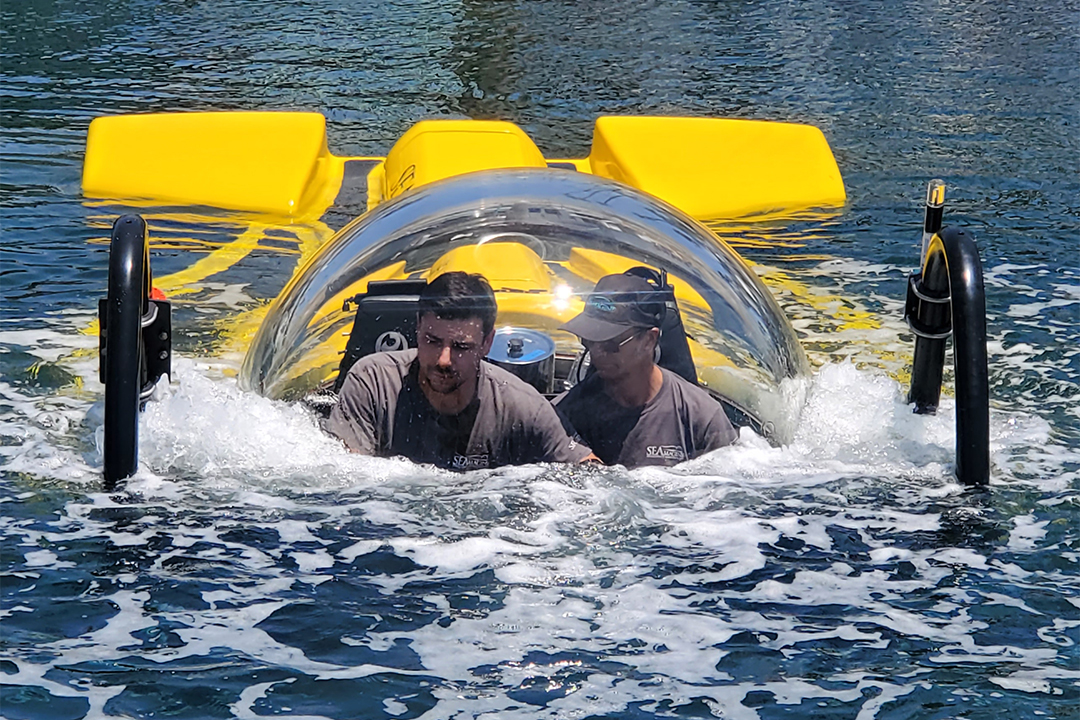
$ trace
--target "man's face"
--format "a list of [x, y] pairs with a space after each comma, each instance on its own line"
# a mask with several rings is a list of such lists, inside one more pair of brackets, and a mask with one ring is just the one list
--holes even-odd
[[490, 349], [494, 336], [494, 331], [484, 338], [481, 318], [473, 318], [452, 320], [442, 319], [431, 313], [424, 313], [419, 319], [417, 332], [419, 371], [419, 382], [424, 395], [436, 411], [445, 414], [455, 414], [462, 411], [475, 396], [480, 363]]
[[646, 377], [653, 364], [653, 349], [658, 339], [659, 331], [655, 329], [631, 328], [621, 336], [605, 342], [583, 342], [590, 353], [590, 362], [602, 379], [609, 381], [615, 381], [634, 376]]

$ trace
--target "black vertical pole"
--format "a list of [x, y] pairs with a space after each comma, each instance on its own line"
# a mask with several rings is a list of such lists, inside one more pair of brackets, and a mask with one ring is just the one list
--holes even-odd
[[942, 180], [931, 180], [927, 188], [920, 260], [920, 272], [912, 276], [909, 282], [909, 304], [914, 303], [908, 312], [928, 331], [916, 336], [911, 385], [907, 402], [914, 403], [916, 414], [935, 414], [939, 402], [950, 317], [948, 304], [949, 292], [947, 273], [926, 272], [928, 251], [932, 238], [941, 229], [943, 217], [945, 186]]
[[948, 275], [947, 269], [937, 267], [945, 262], [942, 254], [930, 254], [921, 274], [914, 275], [909, 282], [909, 305], [914, 299], [914, 306], [909, 312], [909, 320], [916, 320], [921, 328], [916, 331], [915, 346], [908, 402], [915, 404], [914, 413], [919, 414], [935, 414], [939, 403], [947, 341], [951, 326]]
[[146, 262], [148, 251], [147, 225], [139, 215], [124, 215], [115, 222], [111, 238], [108, 293], [103, 309], [105, 332], [105, 357], [103, 362], [105, 390], [104, 418], [105, 426], [103, 459], [106, 486], [111, 488], [117, 482], [134, 474], [137, 468], [138, 444], [138, 419], [143, 371], [142, 319], [148, 304], [147, 291], [148, 282]]
[[941, 179], [934, 179], [928, 183], [924, 209], [924, 221], [919, 268], [925, 263], [925, 261], [930, 241], [933, 235], [939, 232], [942, 226], [946, 185]]

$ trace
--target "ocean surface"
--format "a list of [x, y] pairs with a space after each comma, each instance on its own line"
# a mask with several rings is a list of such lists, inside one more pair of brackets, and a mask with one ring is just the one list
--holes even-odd
[[[1080, 708], [1080, 3], [967, 2], [743, 1], [263, 2], [9, 0], [0, 7], [0, 260], [0, 716], [7, 718], [691, 718], [968, 719], [1077, 718]], [[338, 155], [382, 154], [413, 122], [428, 117], [500, 118], [518, 122], [550, 157], [587, 155], [593, 121], [600, 114], [687, 114], [806, 122], [822, 128], [843, 171], [849, 204], [834, 218], [725, 228], [791, 316], [816, 371], [794, 442], [777, 448], [746, 432], [737, 444], [671, 470], [532, 466], [454, 475], [396, 460], [352, 457], [322, 433], [305, 409], [242, 392], [234, 380], [240, 352], [222, 339], [222, 320], [262, 306], [285, 284], [312, 229], [258, 249], [232, 273], [175, 298], [175, 375], [146, 408], [138, 475], [112, 493], [101, 483], [102, 396], [92, 324], [106, 284], [108, 227], [121, 209], [84, 201], [79, 180], [87, 126], [99, 114], [199, 109], [306, 109], [327, 115], [331, 150]], [[904, 401], [913, 338], [901, 318], [906, 276], [917, 263], [925, 185], [933, 177], [948, 183], [947, 221], [976, 235], [986, 276], [991, 391], [992, 478], [987, 490], [964, 489], [953, 478], [954, 413], [949, 396], [936, 416], [913, 416]], [[227, 218], [206, 225], [175, 209], [150, 217], [156, 274], [177, 272], [236, 236]]]

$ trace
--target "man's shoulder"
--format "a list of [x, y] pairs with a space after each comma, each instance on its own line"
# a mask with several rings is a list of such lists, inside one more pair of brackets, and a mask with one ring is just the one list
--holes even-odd
[[483, 366], [483, 378], [491, 390], [494, 396], [504, 401], [511, 401], [520, 405], [549, 404], [545, 397], [531, 385], [513, 373], [497, 365], [484, 361]]
[[723, 403], [702, 386], [692, 383], [672, 372], [666, 370], [665, 381], [670, 377], [676, 413], [697, 432], [704, 432], [705, 436], [701, 439], [696, 452], [700, 453], [732, 443], [738, 436], [727, 415]]
[[563, 411], [568, 411], [583, 404], [595, 404], [601, 396], [604, 400], [608, 396], [602, 392], [603, 388], [602, 382], [597, 374], [592, 373], [555, 399], [555, 404]]
[[390, 373], [398, 371], [404, 376], [417, 356], [417, 349], [407, 349], [398, 351], [378, 352], [367, 355], [357, 360], [350, 369], [350, 373], [357, 374], [368, 371]]
[[722, 405], [704, 388], [687, 380], [676, 373], [665, 368], [661, 368], [665, 383], [678, 401], [694, 405], [701, 405], [711, 412], [718, 409], [722, 410]]
[[340, 398], [372, 396], [377, 395], [381, 397], [396, 395], [406, 385], [410, 370], [417, 354], [415, 349], [401, 351], [383, 352], [376, 352], [358, 359], [349, 370], [339, 394]]

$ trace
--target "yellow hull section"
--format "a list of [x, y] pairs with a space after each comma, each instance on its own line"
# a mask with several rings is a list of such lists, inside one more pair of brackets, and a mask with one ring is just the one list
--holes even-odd
[[153, 205], [199, 205], [285, 217], [320, 216], [333, 201], [342, 180], [344, 159], [331, 155], [327, 148], [325, 118], [319, 113], [272, 112], [200, 112], [113, 116], [94, 119], [89, 128], [82, 181], [86, 197], [141, 201]]
[[[100, 117], [91, 122], [84, 161], [83, 190], [87, 198], [145, 207], [202, 206], [238, 211], [247, 227], [234, 241], [215, 248], [185, 270], [154, 281], [174, 299], [195, 291], [209, 278], [229, 268], [255, 250], [275, 226], [302, 232], [298, 268], [333, 234], [320, 220], [342, 189], [346, 161], [374, 161], [367, 177], [367, 206], [369, 210], [416, 187], [461, 174], [485, 169], [558, 166], [615, 180], [661, 198], [702, 222], [789, 216], [807, 218], [807, 211], [837, 209], [846, 201], [842, 178], [822, 131], [808, 125], [739, 119], [607, 116], [596, 119], [590, 153], [585, 158], [547, 159], [528, 135], [511, 122], [431, 119], [417, 123], [396, 142], [385, 158], [338, 157], [329, 152], [325, 117], [315, 112], [193, 112]], [[551, 330], [580, 310], [579, 301], [559, 298], [550, 287], [529, 286], [551, 273], [523, 265], [521, 258], [444, 257], [439, 270], [455, 267], [492, 275], [513, 267], [523, 278], [503, 278], [503, 288], [521, 284], [520, 292], [500, 292], [501, 323], [529, 315], [535, 325], [537, 312], [550, 319], [540, 324]], [[632, 259], [579, 249], [566, 268], [589, 281], [636, 264]], [[242, 352], [267, 310], [261, 306], [224, 321], [225, 352]], [[672, 278], [681, 306], [708, 307], [688, 284]], [[382, 268], [369, 279], [399, 277], [401, 268]], [[790, 278], [765, 278], [789, 291], [798, 290]], [[342, 293], [342, 299], [364, 291], [367, 279]], [[868, 317], [845, 317], [846, 322], [875, 322]], [[691, 347], [695, 357], [710, 354], [707, 348]], [[326, 362], [341, 349], [327, 347]], [[538, 292], [550, 298], [539, 304]]]
[[518, 126], [504, 121], [430, 120], [419, 122], [401, 137], [384, 159], [335, 157], [328, 150], [325, 117], [315, 112], [196, 112], [100, 117], [90, 124], [82, 185], [87, 198], [120, 199], [159, 205], [199, 205], [291, 218], [319, 218], [332, 204], [342, 184], [344, 163], [350, 160], [377, 160], [368, 177], [368, 209], [414, 188], [463, 173], [496, 168], [565, 166], [621, 182], [656, 196], [700, 220], [843, 206], [846, 197], [839, 169], [822, 131], [809, 125], [740, 119], [610, 116], [597, 118], [590, 155], [581, 159], [548, 159]]

